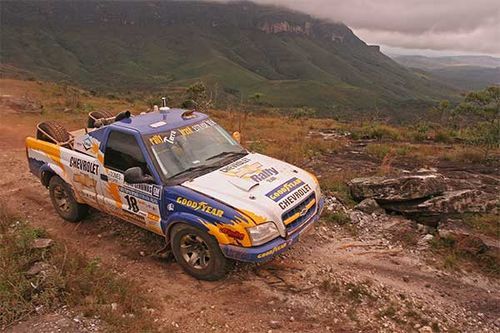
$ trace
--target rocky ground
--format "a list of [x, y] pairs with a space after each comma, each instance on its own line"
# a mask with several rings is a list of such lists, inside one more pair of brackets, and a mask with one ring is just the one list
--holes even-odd
[[[79, 224], [69, 224], [57, 216], [51, 206], [47, 191], [28, 171], [22, 139], [33, 132], [33, 118], [5, 117], [0, 125], [0, 169], [0, 199], [35, 226], [45, 228], [56, 241], [66, 242], [71, 249], [99, 258], [107, 268], [141, 283], [146, 293], [160, 302], [161, 308], [153, 309], [161, 331], [183, 332], [396, 332], [498, 332], [500, 328], [500, 291], [497, 277], [485, 274], [473, 267], [448, 269], [442, 265], [442, 259], [432, 248], [433, 240], [440, 235], [436, 226], [420, 224], [400, 214], [390, 214], [373, 204], [374, 209], [354, 209], [334, 196], [328, 196], [326, 214], [312, 232], [290, 251], [269, 263], [261, 265], [238, 264], [225, 280], [214, 282], [198, 281], [184, 273], [174, 261], [156, 255], [162, 244], [162, 239], [134, 226], [97, 212], [92, 212], [91, 217]], [[9, 327], [8, 332], [87, 332], [100, 331], [103, 327], [97, 318], [86, 318], [75, 309], [61, 308], [54, 312], [37, 314]], [[307, 166], [321, 175], [363, 170], [368, 173], [378, 168], [380, 163], [364, 153], [364, 142], [347, 142], [345, 149], [313, 159]], [[488, 193], [498, 193], [499, 176], [492, 169], [481, 170], [448, 165], [436, 165], [437, 171], [449, 180], [447, 187], [480, 189]], [[397, 174], [422, 167], [415, 164], [393, 166]]]

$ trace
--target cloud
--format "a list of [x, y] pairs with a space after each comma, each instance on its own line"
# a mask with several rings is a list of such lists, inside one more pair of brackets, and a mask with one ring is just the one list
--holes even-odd
[[351, 0], [252, 0], [257, 3], [277, 5], [304, 12], [322, 18], [344, 23], [369, 44], [381, 44], [393, 47], [419, 49], [463, 51], [469, 53], [473, 52], [496, 55], [500, 55], [500, 0]]

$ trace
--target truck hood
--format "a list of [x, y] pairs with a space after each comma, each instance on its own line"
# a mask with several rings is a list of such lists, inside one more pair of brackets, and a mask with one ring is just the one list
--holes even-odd
[[267, 156], [255, 153], [250, 154], [217, 170], [181, 184], [181, 185], [213, 198], [241, 211], [248, 214], [258, 223], [266, 221], [274, 221], [282, 236], [286, 235], [285, 226], [282, 220], [282, 215], [315, 192], [317, 201], [321, 192], [316, 179], [306, 171], [289, 164]]

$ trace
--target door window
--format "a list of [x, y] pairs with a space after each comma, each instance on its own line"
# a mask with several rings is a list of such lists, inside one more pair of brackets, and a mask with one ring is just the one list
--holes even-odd
[[141, 149], [137, 142], [136, 138], [132, 135], [117, 131], [112, 131], [110, 134], [108, 139], [104, 157], [104, 163], [105, 167], [118, 171], [123, 172], [132, 167], [141, 167], [141, 168], [145, 174], [150, 174]]

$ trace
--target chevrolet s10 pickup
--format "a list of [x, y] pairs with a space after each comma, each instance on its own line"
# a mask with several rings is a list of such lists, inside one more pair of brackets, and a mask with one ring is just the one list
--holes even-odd
[[214, 280], [224, 277], [232, 260], [251, 262], [266, 261], [287, 250], [318, 220], [324, 205], [319, 185], [315, 176], [297, 167], [270, 157], [248, 151], [239, 144], [237, 132], [231, 135], [207, 115], [200, 112], [162, 107], [157, 111], [134, 116], [127, 111], [114, 116], [107, 112], [91, 112], [86, 128], [68, 133], [58, 122], [49, 121], [38, 124], [36, 136], [26, 138], [26, 149], [30, 170], [48, 190], [55, 210], [64, 219], [73, 222], [79, 221], [87, 215], [90, 207], [135, 224], [164, 237], [176, 260], [186, 272], [199, 279]]

